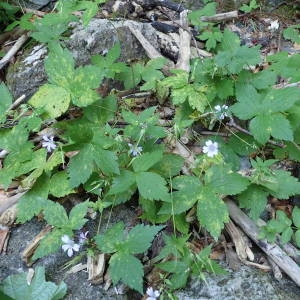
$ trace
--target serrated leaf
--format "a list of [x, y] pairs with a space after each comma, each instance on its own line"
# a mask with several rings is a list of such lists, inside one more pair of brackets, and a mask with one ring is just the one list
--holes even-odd
[[124, 224], [123, 222], [119, 222], [105, 232], [105, 234], [95, 236], [95, 241], [97, 245], [97, 246], [102, 252], [107, 253], [113, 253], [117, 251], [117, 245], [123, 241], [124, 239]]
[[295, 226], [300, 229], [300, 207], [299, 209], [296, 205], [293, 209], [292, 215], [292, 219]]
[[162, 151], [153, 151], [155, 152], [145, 153], [143, 154], [135, 158], [135, 159], [132, 164], [135, 172], [141, 172], [149, 170], [151, 167], [157, 163], [162, 159], [163, 155]]
[[65, 296], [67, 291], [67, 285], [63, 282], [58, 285], [52, 282], [45, 281], [45, 267], [36, 267], [34, 275], [30, 284], [27, 283], [28, 274], [24, 272], [14, 275], [7, 277], [1, 284], [1, 290], [7, 295], [11, 297], [16, 300], [32, 299], [41, 300], [56, 300], [61, 299]]
[[127, 285], [131, 288], [143, 294], [143, 266], [141, 262], [135, 257], [129, 254], [121, 252], [118, 252], [112, 256], [109, 262], [109, 272], [111, 277], [114, 284], [115, 285], [120, 281]]
[[166, 153], [168, 154], [164, 154], [162, 160], [154, 165], [153, 168], [161, 175], [166, 178], [169, 178], [174, 176], [178, 174], [180, 171], [184, 163], [184, 158], [181, 156], [176, 154], [170, 153]]
[[295, 233], [294, 235], [296, 244], [299, 249], [300, 247], [300, 229], [298, 229]]
[[39, 214], [47, 205], [48, 201], [47, 200], [49, 188], [49, 179], [48, 175], [44, 174], [38, 178], [34, 185], [26, 194], [22, 196], [17, 205], [18, 209], [17, 222], [22, 223], [28, 221], [34, 217], [34, 216]]
[[267, 197], [269, 194], [269, 192], [263, 189], [259, 186], [252, 184], [244, 191], [240, 194], [238, 196], [239, 203], [241, 208], [251, 209], [250, 210], [250, 216], [252, 219], [257, 220], [266, 207], [267, 201]]
[[206, 173], [206, 182], [210, 184], [211, 188], [216, 192], [223, 195], [233, 195], [238, 194], [246, 189], [250, 183], [248, 179], [244, 177], [239, 174], [232, 171], [227, 167], [222, 165], [216, 165], [209, 169]]
[[64, 207], [57, 202], [49, 201], [47, 201], [47, 204], [44, 209], [44, 217], [48, 224], [61, 228], [65, 226], [68, 222], [68, 217]]
[[136, 181], [138, 188], [139, 191], [142, 197], [143, 197], [150, 200], [164, 200], [166, 201], [169, 197], [168, 190], [166, 186], [166, 182], [163, 177], [155, 173], [151, 172], [141, 172], [136, 174]]
[[264, 183], [264, 186], [268, 187], [270, 190], [271, 195], [272, 195], [277, 198], [282, 199], [287, 199], [291, 196], [293, 195], [300, 194], [300, 183], [298, 179], [290, 175], [290, 173], [282, 170], [274, 170], [273, 172], [274, 176], [270, 182], [268, 183]]
[[222, 230], [224, 227], [224, 223], [229, 222], [229, 216], [227, 208], [225, 204], [211, 189], [203, 188], [200, 194], [198, 199], [197, 212], [197, 216], [199, 221], [201, 225], [205, 227], [216, 241], [220, 235]]
[[70, 187], [70, 185], [67, 173], [65, 171], [61, 171], [56, 173], [51, 177], [50, 182], [50, 189], [49, 193], [56, 197], [62, 197], [71, 193], [75, 191]]
[[155, 235], [165, 227], [163, 226], [152, 226], [140, 224], [138, 225], [137, 225], [132, 229], [130, 231], [126, 239], [126, 240], [122, 246], [121, 251], [127, 251], [132, 254], [136, 254], [145, 252], [150, 246], [151, 244], [152, 239], [153, 241]]
[[282, 244], [286, 244], [287, 243], [291, 240], [293, 233], [293, 231], [291, 227], [287, 227], [282, 233], [280, 237], [280, 240]]
[[68, 226], [73, 230], [77, 230], [81, 229], [83, 225], [88, 221], [86, 220], [88, 219], [84, 218], [87, 212], [89, 205], [89, 201], [85, 201], [73, 207], [69, 215], [69, 222]]
[[118, 194], [124, 192], [134, 185], [136, 181], [135, 178], [134, 173], [130, 171], [126, 170], [121, 170], [120, 175], [115, 177], [114, 176], [113, 182], [108, 194], [111, 195]]
[[118, 174], [120, 173], [119, 169], [119, 165], [117, 159], [117, 157], [114, 152], [108, 150], [96, 149], [94, 150], [93, 157], [95, 162], [102, 172], [106, 174]]
[[37, 92], [33, 95], [29, 101], [29, 104], [38, 109], [42, 109], [45, 113], [45, 117], [54, 119], [60, 116], [65, 112], [66, 112], [69, 106], [71, 99], [69, 92], [63, 88], [58, 86], [49, 84], [44, 84], [46, 85], [41, 86]]
[[53, 253], [57, 252], [58, 250], [61, 246], [61, 237], [62, 237], [64, 233], [60, 230], [58, 229], [54, 229], [54, 230], [46, 235], [40, 242], [38, 247], [35, 251], [33, 256], [32, 259], [35, 260]]

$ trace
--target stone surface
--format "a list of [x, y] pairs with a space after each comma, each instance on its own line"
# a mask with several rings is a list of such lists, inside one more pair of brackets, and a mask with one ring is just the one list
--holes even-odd
[[[159, 50], [158, 40], [155, 29], [148, 23], [141, 23], [128, 20], [114, 21], [103, 19], [93, 19], [86, 28], [78, 24], [73, 24], [72, 33], [69, 40], [66, 41], [67, 48], [71, 50], [77, 65], [81, 65], [88, 64], [92, 55], [99, 54], [105, 54], [116, 42], [120, 42], [122, 51], [120, 61], [129, 61], [146, 59], [147, 56], [142, 46], [136, 38], [131, 33], [128, 26], [137, 27], [156, 49]], [[44, 83], [48, 80], [44, 69], [44, 59], [47, 54], [46, 48], [41, 45], [37, 45], [33, 49], [29, 49], [19, 58], [15, 64], [11, 64], [7, 72], [6, 81], [14, 97], [17, 98], [24, 94], [28, 98]]]

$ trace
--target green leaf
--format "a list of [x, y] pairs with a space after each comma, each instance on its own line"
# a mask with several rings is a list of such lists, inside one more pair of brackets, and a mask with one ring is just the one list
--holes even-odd
[[300, 229], [298, 229], [295, 233], [294, 235], [296, 244], [299, 249], [300, 245]]
[[119, 167], [117, 160], [117, 156], [112, 152], [108, 150], [103, 150], [98, 148], [94, 151], [93, 155], [95, 162], [102, 172], [106, 174], [120, 174]]
[[288, 243], [291, 239], [293, 234], [293, 231], [291, 227], [287, 227], [282, 233], [280, 237], [281, 243], [284, 244]]
[[153, 167], [156, 171], [158, 173], [162, 176], [166, 178], [169, 178], [174, 176], [178, 174], [180, 171], [184, 163], [184, 158], [179, 155], [171, 153], [166, 153], [165, 155], [164, 153], [162, 160], [155, 164]]
[[155, 173], [151, 172], [142, 172], [136, 174], [136, 181], [138, 188], [139, 191], [142, 197], [143, 197], [150, 200], [168, 200], [169, 198], [168, 190], [166, 186], [166, 181], [159, 175]]
[[24, 272], [15, 275], [11, 275], [4, 280], [1, 284], [0, 289], [7, 295], [11, 297], [16, 300], [32, 299], [41, 300], [56, 300], [61, 299], [65, 296], [67, 291], [67, 285], [63, 282], [58, 285], [52, 282], [45, 281], [45, 267], [36, 267], [35, 272], [30, 284], [28, 284], [27, 277], [28, 279], [28, 274]]
[[136, 226], [132, 229], [131, 229], [127, 237], [126, 241], [122, 247], [122, 251], [127, 251], [132, 254], [136, 254], [145, 252], [150, 246], [151, 244], [152, 239], [153, 241], [155, 235], [165, 227], [163, 226], [152, 226], [140, 224]]
[[61, 243], [61, 238], [64, 234], [61, 230], [57, 229], [54, 229], [53, 231], [49, 233], [41, 240], [37, 249], [36, 249], [32, 259], [35, 260], [53, 253], [57, 252], [61, 246], [62, 242]]
[[29, 101], [29, 104], [38, 109], [42, 109], [45, 113], [45, 117], [54, 119], [60, 116], [67, 111], [71, 100], [70, 93], [65, 89], [61, 87], [54, 85], [50, 84], [46, 84], [41, 86], [37, 92], [33, 95]]
[[291, 26], [290, 26], [283, 31], [283, 35], [285, 39], [288, 39], [295, 43], [300, 44], [300, 36], [299, 32], [300, 26], [299, 24]]
[[87, 222], [87, 219], [85, 217], [89, 206], [89, 202], [87, 199], [87, 201], [80, 203], [73, 207], [69, 215], [69, 227], [73, 230], [77, 230], [81, 229], [83, 225]]
[[295, 226], [300, 229], [300, 207], [299, 209], [296, 205], [293, 209], [292, 215], [292, 219]]
[[18, 203], [17, 208], [18, 206], [18, 211], [17, 222], [22, 223], [28, 221], [34, 217], [34, 216], [39, 214], [47, 206], [48, 202], [47, 200], [49, 188], [49, 179], [48, 175], [44, 174], [38, 178], [34, 185], [26, 194], [22, 196]]
[[48, 224], [61, 228], [65, 226], [68, 222], [68, 217], [64, 207], [57, 202], [49, 201], [47, 201], [47, 204], [44, 209], [44, 217]]
[[2, 82], [0, 85], [0, 100], [1, 98], [0, 105], [0, 122], [4, 120], [4, 115], [12, 103], [12, 99], [13, 101], [11, 94], [6, 85]]
[[239, 174], [232, 171], [226, 166], [220, 165], [215, 165], [209, 169], [206, 173], [206, 182], [210, 184], [211, 188], [216, 192], [222, 195], [233, 195], [238, 194], [245, 190], [250, 183], [247, 178], [243, 177]]
[[244, 191], [240, 194], [238, 196], [239, 203], [241, 208], [245, 208], [250, 209], [250, 217], [255, 220], [259, 218], [261, 214], [264, 210], [266, 206], [267, 202], [267, 198], [269, 194], [270, 193], [259, 186], [253, 184], [249, 186], [248, 186], [247, 190]]
[[162, 160], [163, 155], [162, 151], [153, 151], [155, 152], [145, 153], [135, 158], [132, 164], [135, 172], [141, 172], [149, 170], [151, 167], [157, 163]]
[[114, 176], [113, 182], [108, 194], [111, 195], [122, 193], [124, 192], [134, 185], [136, 181], [135, 178], [134, 173], [130, 171], [126, 170], [121, 170], [120, 175], [115, 177]]
[[118, 252], [112, 256], [109, 262], [109, 272], [111, 277], [114, 284], [115, 285], [120, 281], [127, 285], [131, 288], [143, 294], [143, 265], [138, 259], [131, 255], [123, 252]]
[[74, 192], [74, 191], [70, 186], [70, 185], [67, 173], [65, 171], [61, 171], [56, 173], [51, 177], [50, 182], [50, 189], [49, 193], [54, 196], [59, 198]]
[[116, 224], [111, 228], [106, 231], [104, 235], [96, 235], [95, 239], [97, 246], [102, 252], [107, 253], [113, 253], [117, 251], [117, 245], [123, 241], [124, 239], [124, 222], [120, 222]]
[[217, 240], [221, 233], [221, 231], [224, 227], [224, 223], [229, 222], [229, 216], [227, 208], [225, 204], [212, 190], [207, 188], [203, 188], [200, 194], [198, 199], [197, 214], [198, 219], [201, 225], [205, 227], [215, 240]]

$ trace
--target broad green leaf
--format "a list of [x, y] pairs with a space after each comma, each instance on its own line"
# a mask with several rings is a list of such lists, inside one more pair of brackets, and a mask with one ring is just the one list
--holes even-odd
[[292, 141], [293, 139], [293, 132], [290, 124], [288, 120], [281, 114], [274, 114], [273, 123], [271, 129], [271, 135], [275, 138], [288, 141]]
[[171, 87], [175, 89], [180, 89], [188, 85], [188, 81], [189, 75], [188, 73], [182, 70], [172, 70], [172, 74], [173, 73], [176, 75], [167, 77], [161, 82], [166, 86]]
[[205, 227], [216, 241], [220, 235], [225, 223], [229, 222], [229, 216], [227, 208], [225, 204], [211, 189], [203, 188], [199, 196], [198, 204], [197, 209], [197, 216], [199, 221], [201, 225]]
[[39, 300], [54, 300], [63, 299], [66, 294], [67, 290], [66, 283], [62, 282], [58, 285], [52, 282], [45, 281], [45, 267], [36, 267], [35, 272], [30, 284], [28, 284], [28, 274], [24, 272], [15, 275], [11, 275], [1, 282], [0, 288], [5, 294], [11, 297], [16, 300], [34, 299]]
[[273, 173], [274, 177], [271, 177], [269, 182], [267, 181], [262, 184], [270, 189], [271, 196], [272, 195], [277, 198], [282, 199], [287, 199], [291, 196], [293, 195], [300, 194], [300, 183], [298, 179], [293, 176], [291, 176], [289, 172], [281, 170], [274, 170]]
[[300, 229], [298, 229], [295, 233], [294, 235], [296, 244], [299, 249], [300, 245]]
[[35, 260], [53, 253], [57, 252], [61, 246], [62, 243], [61, 238], [64, 234], [65, 233], [58, 229], [54, 229], [53, 231], [49, 233], [41, 240], [37, 249], [36, 249], [32, 259]]
[[158, 173], [162, 176], [166, 178], [169, 178], [174, 176], [178, 174], [180, 171], [184, 163], [184, 158], [179, 155], [170, 153], [166, 153], [168, 154], [164, 154], [162, 160], [154, 165], [153, 167], [156, 171]]
[[210, 184], [211, 188], [216, 192], [222, 195], [233, 195], [238, 194], [245, 190], [250, 183], [248, 179], [244, 177], [239, 174], [234, 172], [227, 167], [222, 165], [215, 165], [206, 172], [206, 182]]
[[50, 84], [46, 84], [41, 86], [37, 92], [33, 95], [29, 101], [29, 104], [38, 109], [42, 109], [45, 113], [45, 117], [53, 119], [58, 117], [67, 111], [71, 100], [70, 93], [65, 89], [61, 87], [54, 85]]
[[73, 81], [74, 75], [74, 68], [75, 66], [73, 57], [70, 51], [62, 48], [59, 44], [55, 44], [55, 46], [50, 47], [50, 52], [48, 56], [45, 61], [45, 69], [48, 76], [48, 79], [50, 83], [63, 88], [69, 91], [69, 83]]
[[157, 174], [152, 172], [142, 172], [136, 174], [136, 184], [137, 182], [138, 189], [142, 197], [143, 197], [150, 200], [161, 200], [168, 201], [169, 197], [168, 190], [166, 186], [166, 182], [164, 178]]
[[2, 82], [0, 85], [0, 122], [4, 120], [4, 115], [12, 103], [12, 99], [13, 101], [11, 94], [6, 85]]
[[138, 225], [137, 225], [132, 229], [130, 231], [125, 242], [122, 246], [122, 251], [127, 251], [132, 254], [136, 254], [145, 252], [150, 246], [151, 242], [154, 238], [156, 234], [164, 228], [164, 226], [152, 226], [140, 224]]
[[63, 228], [68, 222], [68, 217], [64, 207], [57, 202], [49, 201], [47, 201], [47, 204], [44, 209], [44, 217], [48, 224], [59, 228]]
[[67, 173], [65, 171], [61, 171], [56, 173], [51, 177], [50, 182], [50, 189], [49, 193], [54, 196], [59, 198], [67, 195], [75, 191], [72, 189], [71, 189]]
[[143, 275], [144, 275], [142, 263], [135, 257], [127, 253], [119, 252], [114, 254], [111, 258], [109, 262], [109, 270], [110, 276], [115, 286], [120, 280], [131, 288], [143, 294]]
[[90, 145], [85, 145], [80, 151], [78, 154], [71, 158], [70, 162], [67, 169], [70, 179], [70, 184], [71, 188], [76, 187], [82, 183], [85, 183], [88, 179], [92, 173], [94, 169], [94, 166], [93, 157], [91, 157], [91, 150], [92, 146]]
[[44, 174], [38, 178], [34, 185], [26, 194], [22, 196], [17, 205], [18, 209], [18, 213], [17, 220], [18, 223], [24, 223], [40, 213], [47, 206], [48, 202], [47, 200], [49, 188], [49, 179], [48, 175]]
[[115, 177], [114, 176], [113, 182], [108, 194], [111, 195], [118, 194], [124, 192], [134, 185], [135, 183], [135, 177], [133, 172], [126, 170], [121, 170], [120, 175]]
[[117, 157], [114, 152], [108, 150], [96, 149], [93, 152], [93, 157], [95, 162], [102, 172], [106, 174], [120, 174], [119, 167], [117, 160]]
[[105, 232], [106, 233], [102, 235], [98, 235], [95, 237], [95, 241], [97, 245], [97, 246], [102, 252], [107, 253], [113, 253], [117, 251], [117, 245], [123, 241], [124, 239], [124, 224], [123, 222], [119, 222]]
[[251, 209], [250, 210], [250, 217], [255, 220], [259, 218], [261, 214], [264, 210], [266, 206], [267, 202], [267, 198], [269, 194], [270, 193], [259, 186], [253, 184], [249, 186], [248, 186], [247, 190], [244, 191], [240, 194], [238, 196], [239, 203], [241, 208]]
[[149, 170], [151, 167], [157, 163], [162, 160], [163, 154], [161, 151], [153, 151], [155, 152], [145, 153], [135, 158], [132, 164], [135, 172], [141, 172]]
[[89, 201], [85, 201], [73, 207], [69, 215], [69, 227], [73, 230], [78, 230], [82, 228], [83, 226], [87, 221], [87, 219], [85, 218], [89, 205]]
[[296, 205], [293, 209], [292, 215], [292, 219], [295, 226], [300, 229], [300, 207], [299, 209]]
[[282, 233], [280, 237], [280, 240], [282, 244], [286, 244], [287, 243], [291, 240], [293, 233], [293, 231], [291, 227], [287, 227]]

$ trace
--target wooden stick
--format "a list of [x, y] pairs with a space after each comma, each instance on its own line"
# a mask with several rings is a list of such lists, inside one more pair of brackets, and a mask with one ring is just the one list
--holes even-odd
[[248, 216], [240, 210], [236, 204], [230, 199], [225, 199], [225, 204], [226, 202], [229, 212], [230, 216], [234, 221], [234, 222], [240, 226], [243, 230], [261, 249], [263, 251], [293, 280], [299, 287], [300, 285], [300, 268], [280, 247], [276, 244], [271, 244], [264, 240], [258, 240], [258, 228]]
[[216, 22], [225, 21], [231, 19], [237, 18], [239, 15], [237, 10], [233, 11], [232, 11], [224, 13], [216, 14], [212, 16], [204, 16], [200, 18], [201, 21], [208, 22]]
[[18, 51], [27, 40], [28, 39], [28, 35], [27, 34], [23, 34], [17, 41], [15, 44], [6, 54], [0, 61], [0, 71], [10, 60]]
[[191, 35], [189, 31], [188, 30], [188, 20], [187, 15], [188, 11], [184, 9], [184, 11], [180, 13], [180, 22], [181, 28], [179, 28], [180, 41], [179, 44], [179, 55], [178, 60], [176, 66], [177, 69], [181, 69], [187, 72], [191, 71], [190, 70], [190, 64], [191, 50], [190, 46], [191, 40]]

